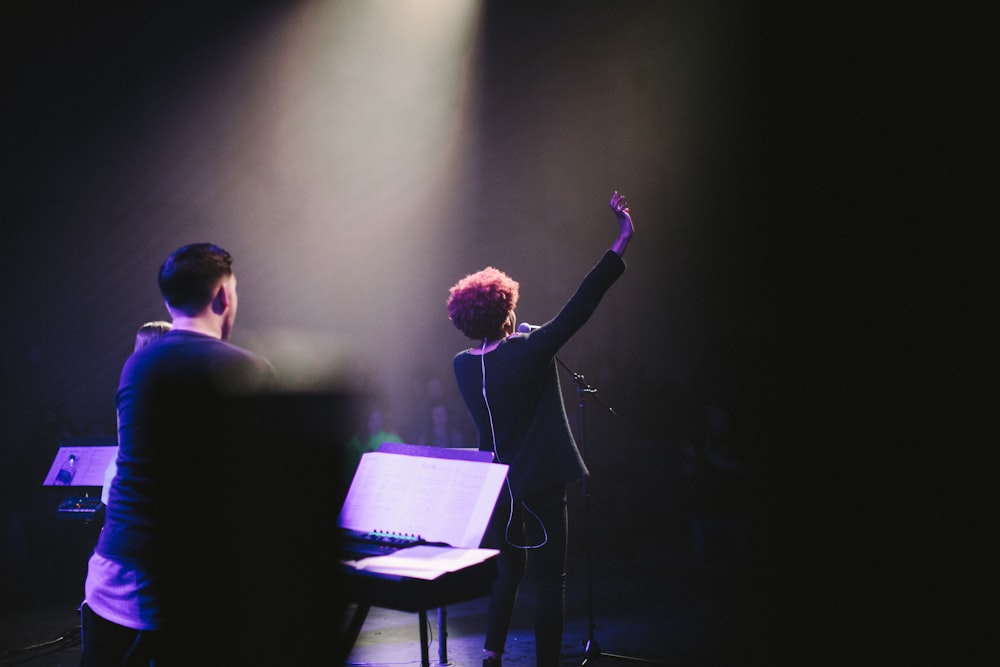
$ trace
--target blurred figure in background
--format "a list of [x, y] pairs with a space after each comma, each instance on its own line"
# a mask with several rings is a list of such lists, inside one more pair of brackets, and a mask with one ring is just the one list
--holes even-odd
[[136, 352], [145, 347], [167, 332], [170, 331], [173, 325], [169, 322], [165, 321], [151, 321], [141, 325], [136, 334], [135, 342], [133, 351]]
[[403, 439], [390, 425], [391, 413], [381, 400], [370, 405], [362, 431], [351, 436], [346, 447], [345, 460], [342, 472], [341, 488], [336, 491], [341, 501], [346, 495], [362, 457], [367, 452], [377, 451], [384, 442], [403, 443]]
[[466, 446], [462, 433], [452, 426], [451, 414], [446, 404], [435, 404], [430, 407], [429, 414], [425, 415], [424, 423], [415, 444], [448, 448], [458, 448]]

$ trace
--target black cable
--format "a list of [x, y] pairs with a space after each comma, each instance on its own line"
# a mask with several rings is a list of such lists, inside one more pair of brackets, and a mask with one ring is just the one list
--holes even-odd
[[0, 661], [6, 661], [19, 656], [19, 660], [12, 662], [5, 662], [3, 667], [11, 667], [29, 662], [38, 658], [58, 651], [77, 646], [81, 643], [80, 628], [76, 627], [66, 631], [54, 639], [23, 647], [9, 650], [0, 655]]

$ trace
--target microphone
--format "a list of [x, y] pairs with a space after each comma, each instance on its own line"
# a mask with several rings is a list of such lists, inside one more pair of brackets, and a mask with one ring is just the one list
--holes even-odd
[[518, 325], [517, 330], [520, 333], [529, 333], [541, 327], [537, 325], [533, 325], [523, 322]]

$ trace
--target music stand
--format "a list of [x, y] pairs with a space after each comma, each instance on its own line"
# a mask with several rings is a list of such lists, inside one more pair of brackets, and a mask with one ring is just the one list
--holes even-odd
[[[657, 661], [643, 658], [603, 652], [595, 637], [595, 628], [593, 602], [593, 566], [591, 533], [591, 508], [590, 493], [586, 475], [581, 481], [584, 510], [584, 520], [588, 622], [588, 635], [584, 651], [584, 657], [580, 667], [588, 665], [591, 661], [602, 657], [625, 661], [649, 664], [663, 664]], [[590, 393], [612, 415], [618, 419], [618, 414], [598, 396], [597, 389], [588, 383], [583, 375], [572, 370], [557, 356], [556, 361], [570, 374], [577, 388], [578, 400], [578, 430], [577, 441], [581, 454], [586, 462], [586, 439], [585, 434], [586, 396]]]
[[[99, 494], [95, 498], [90, 495], [90, 488], [100, 489], [104, 484], [105, 473], [117, 454], [117, 445], [81, 445], [61, 444], [41, 485], [50, 487], [85, 488], [83, 495], [64, 498], [57, 507], [57, 515], [63, 518], [93, 520], [104, 507]], [[63, 469], [72, 457], [74, 469], [70, 472]]]

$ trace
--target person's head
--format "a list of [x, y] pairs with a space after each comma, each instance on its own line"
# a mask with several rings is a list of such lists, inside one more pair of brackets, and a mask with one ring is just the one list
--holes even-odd
[[219, 330], [223, 340], [228, 340], [231, 335], [237, 309], [236, 280], [232, 268], [233, 258], [226, 250], [209, 243], [198, 243], [184, 246], [172, 253], [161, 265], [158, 278], [159, 288], [173, 319], [180, 317], [188, 319], [208, 317]]
[[446, 406], [438, 404], [434, 406], [431, 411], [431, 422], [435, 430], [442, 431], [447, 428], [448, 420], [448, 414]]
[[385, 429], [385, 416], [382, 410], [378, 409], [374, 409], [370, 411], [368, 421], [368, 430], [370, 434], [375, 434], [381, 432]]
[[136, 334], [134, 351], [138, 351], [157, 339], [172, 328], [172, 323], [165, 321], [151, 321], [141, 325]]
[[426, 385], [426, 391], [429, 397], [436, 401], [439, 401], [443, 399], [445, 395], [445, 385], [443, 381], [440, 377], [435, 376], [428, 379]]
[[516, 324], [515, 311], [519, 296], [519, 283], [494, 267], [488, 267], [478, 272], [468, 275], [451, 287], [447, 307], [450, 320], [465, 336], [478, 341], [498, 339], [513, 332]]

